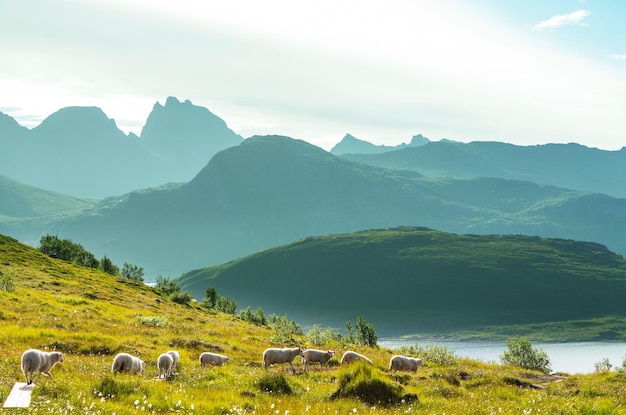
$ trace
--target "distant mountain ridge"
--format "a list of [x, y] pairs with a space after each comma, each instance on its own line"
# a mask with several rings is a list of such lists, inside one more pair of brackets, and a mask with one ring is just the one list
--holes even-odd
[[584, 191], [602, 193], [626, 199], [626, 146], [618, 151], [607, 151], [572, 143], [568, 144], [550, 144], [530, 146], [521, 146], [497, 142], [475, 142], [465, 143], [443, 140], [416, 147], [408, 147], [383, 153], [371, 154], [341, 154], [344, 158], [380, 167], [403, 170], [412, 170], [428, 176], [446, 176], [455, 178], [492, 177], [529, 181], [544, 185], [550, 185]]
[[[500, 234], [524, 234], [598, 242], [625, 255], [626, 200], [526, 182], [493, 178], [456, 179], [427, 177], [408, 170], [396, 171], [356, 163], [334, 155], [303, 141], [281, 136], [256, 136], [220, 152], [188, 183], [133, 192], [123, 196], [104, 200], [85, 214], [54, 221], [39, 231], [55, 234], [78, 241], [97, 255], [106, 254], [123, 262], [141, 264], [149, 274], [176, 275], [189, 270], [222, 263], [265, 249], [310, 236], [401, 226], [421, 226], [453, 233]], [[19, 238], [19, 233], [9, 233]]]
[[415, 147], [424, 145], [430, 142], [430, 140], [420, 134], [413, 136], [412, 140], [407, 144], [405, 143], [395, 146], [376, 145], [366, 141], [358, 139], [350, 134], [346, 134], [343, 139], [330, 150], [331, 153], [336, 155], [349, 154], [376, 154], [408, 147]]
[[117, 126], [114, 120], [108, 118], [99, 107], [71, 107], [63, 108], [47, 117], [40, 125], [30, 130], [20, 126], [7, 114], [0, 114], [0, 145], [5, 151], [0, 152], [0, 173], [24, 183], [41, 188], [74, 196], [101, 197], [119, 195], [139, 189], [158, 186], [170, 182], [186, 182], [202, 169], [214, 154], [225, 148], [239, 144], [244, 139], [227, 127], [226, 123], [205, 108], [193, 105], [189, 100], [182, 102], [170, 96], [164, 105], [156, 103], [139, 138], [134, 134], [124, 134]]

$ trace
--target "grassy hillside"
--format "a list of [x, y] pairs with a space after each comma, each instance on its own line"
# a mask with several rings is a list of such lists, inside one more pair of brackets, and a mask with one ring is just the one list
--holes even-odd
[[[42, 376], [34, 390], [29, 413], [40, 414], [83, 413], [87, 414], [184, 413], [212, 414], [363, 413], [392, 414], [472, 413], [476, 414], [532, 412], [569, 414], [596, 413], [624, 414], [623, 400], [626, 387], [626, 376], [617, 372], [567, 376], [550, 376], [519, 368], [460, 359], [442, 364], [427, 359], [418, 374], [394, 374], [385, 370], [393, 350], [362, 347], [333, 342], [319, 347], [334, 348], [339, 356], [346, 350], [355, 349], [369, 356], [374, 362], [374, 368], [365, 366], [339, 367], [335, 357], [323, 371], [315, 368], [305, 375], [299, 358], [294, 362], [296, 373], [287, 373], [283, 367], [272, 366], [267, 373], [259, 364], [263, 348], [277, 345], [270, 342], [271, 330], [246, 324], [232, 316], [208, 311], [197, 304], [181, 306], [159, 296], [158, 291], [89, 269], [79, 268], [64, 262], [46, 257], [8, 237], [0, 236], [0, 280], [14, 280], [13, 290], [4, 283], [0, 292], [0, 346], [3, 353], [0, 359], [0, 401], [4, 402], [14, 383], [24, 380], [19, 368], [20, 354], [28, 348], [62, 351], [66, 359], [51, 370], [56, 381]], [[120, 351], [134, 353], [149, 362], [142, 376], [109, 373], [113, 356]], [[176, 348], [181, 354], [180, 368], [170, 381], [157, 380], [156, 358], [161, 352]], [[217, 351], [233, 358], [226, 367], [200, 369], [197, 358], [202, 351]], [[364, 399], [353, 397], [349, 392], [366, 390]], [[396, 400], [392, 405], [377, 400], [381, 397]], [[25, 413], [18, 409], [3, 409], [3, 413]], [[293, 341], [308, 347], [304, 337]]]
[[[427, 332], [440, 334], [460, 330], [479, 330], [487, 326], [503, 326], [598, 318], [614, 315], [626, 317], [626, 260], [599, 244], [515, 235], [458, 235], [422, 228], [405, 227], [307, 238], [218, 266], [192, 271], [180, 277], [180, 285], [201, 297], [209, 285], [226, 295], [234, 298], [242, 305], [261, 306], [268, 311], [283, 310], [306, 324], [319, 323], [341, 327], [357, 313], [374, 323], [380, 333], [390, 336]], [[626, 326], [622, 323], [621, 330], [611, 337], [626, 339]]]

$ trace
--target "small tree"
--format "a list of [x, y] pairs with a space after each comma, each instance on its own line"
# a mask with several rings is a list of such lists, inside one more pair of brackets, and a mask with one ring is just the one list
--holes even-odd
[[167, 297], [174, 293], [181, 291], [180, 285], [173, 281], [167, 277], [163, 277], [162, 275], [158, 275], [156, 279], [156, 287], [162, 291]]
[[237, 306], [237, 304], [234, 299], [222, 296], [218, 296], [216, 303], [216, 310], [229, 314], [235, 314]]
[[257, 325], [266, 325], [267, 321], [263, 309], [260, 307], [255, 311], [252, 310], [250, 306], [245, 309], [240, 311], [239, 317], [243, 320], [251, 323]]
[[119, 269], [106, 255], [101, 259], [100, 264], [100, 269], [105, 272], [112, 275], [118, 275], [119, 273]]
[[136, 265], [133, 265], [128, 263], [124, 263], [120, 274], [124, 277], [135, 281], [142, 282], [144, 281], [143, 276], [144, 276], [144, 272], [143, 268]]
[[551, 369], [551, 364], [548, 356], [543, 350], [534, 348], [529, 340], [523, 337], [519, 336], [508, 340], [506, 343], [507, 349], [500, 357], [502, 363], [504, 364], [517, 366], [528, 369], [538, 370], [548, 374]]
[[346, 326], [348, 333], [343, 340], [350, 343], [361, 345], [375, 346], [377, 343], [377, 335], [374, 326], [366, 321], [362, 316], [358, 316], [355, 323], [347, 322]]
[[203, 304], [207, 307], [210, 308], [214, 308], [216, 307], [218, 295], [216, 289], [212, 287], [208, 287], [206, 290], [205, 296], [203, 300]]
[[301, 326], [294, 321], [288, 319], [287, 315], [281, 315], [271, 314], [268, 318], [270, 325], [274, 327], [275, 334], [272, 338], [273, 341], [281, 342], [285, 342], [291, 340], [294, 334], [299, 335], [303, 334]]
[[186, 292], [178, 291], [173, 293], [169, 296], [172, 301], [179, 304], [186, 305], [188, 304], [192, 301], [193, 297], [190, 293]]

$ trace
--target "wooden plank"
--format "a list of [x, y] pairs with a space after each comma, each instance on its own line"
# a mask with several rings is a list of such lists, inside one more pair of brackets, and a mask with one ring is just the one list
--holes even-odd
[[32, 390], [35, 386], [34, 384], [28, 385], [24, 382], [17, 382], [12, 389], [5, 402], [3, 406], [5, 408], [24, 408], [29, 407], [30, 403]]

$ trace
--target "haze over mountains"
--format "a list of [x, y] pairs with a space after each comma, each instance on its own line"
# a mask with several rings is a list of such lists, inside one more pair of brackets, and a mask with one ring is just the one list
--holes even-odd
[[154, 106], [139, 137], [131, 133], [127, 135], [117, 128], [115, 121], [109, 118], [98, 107], [69, 107], [61, 109], [48, 117], [38, 126], [29, 131], [6, 114], [0, 114], [0, 174], [33, 186], [74, 196], [99, 198], [123, 194], [139, 189], [157, 186], [170, 182], [185, 182], [190, 180], [210, 159], [218, 151], [240, 143], [243, 139], [227, 127], [225, 122], [205, 108], [196, 106], [189, 101], [181, 102], [170, 96], [163, 105], [157, 102]]
[[[113, 196], [99, 201], [83, 199], [65, 213], [29, 208], [35, 199], [15, 197], [15, 204], [0, 200], [0, 231], [36, 246], [41, 235], [50, 233], [75, 240], [100, 257], [105, 254], [119, 263], [128, 262], [145, 267], [149, 279], [159, 274], [174, 276], [193, 269], [221, 263], [305, 237], [400, 226], [420, 226], [455, 233], [526, 234], [598, 242], [619, 253], [626, 254], [626, 201], [618, 179], [626, 176], [625, 150], [610, 152], [573, 145], [519, 147], [500, 143], [476, 143], [434, 142], [416, 135], [410, 144], [378, 154], [337, 156], [298, 139], [279, 136], [256, 136], [243, 140], [207, 109], [169, 97], [164, 105], [156, 104], [140, 136], [125, 135], [97, 108], [68, 108], [58, 111], [33, 130], [24, 129], [7, 116], [0, 117], [0, 141], [7, 150], [0, 153], [2, 174], [23, 183], [74, 195]], [[67, 196], [56, 195], [60, 203], [67, 203]], [[136, 191], [117, 196], [127, 187]], [[6, 181], [15, 190], [21, 187]]]

